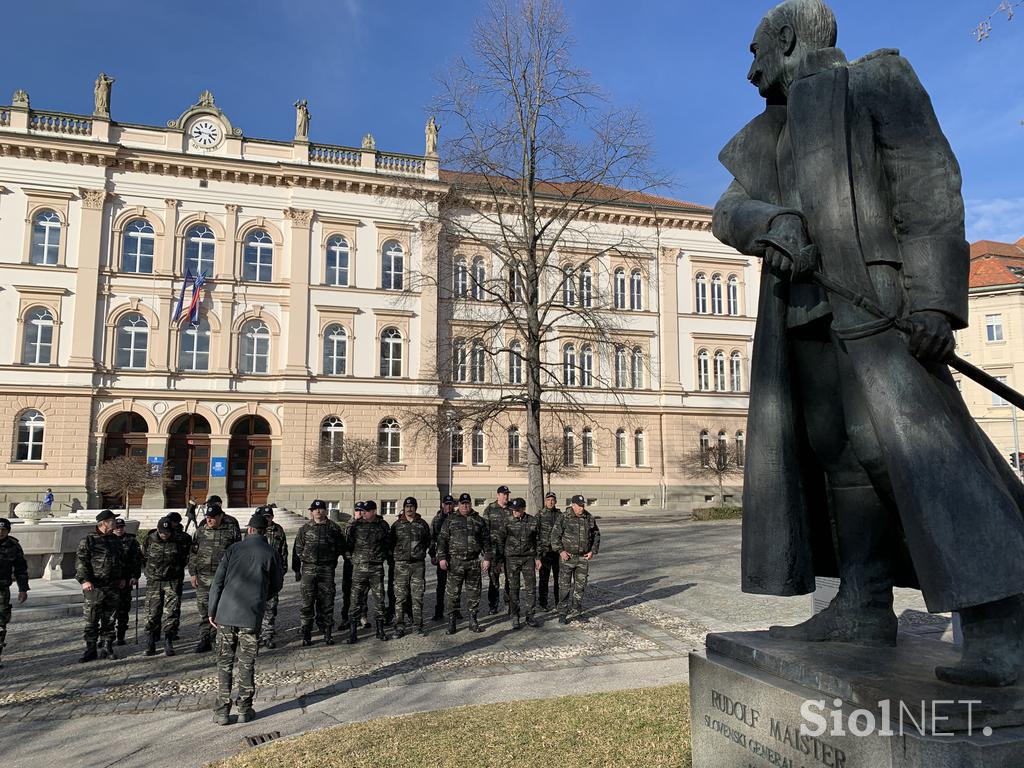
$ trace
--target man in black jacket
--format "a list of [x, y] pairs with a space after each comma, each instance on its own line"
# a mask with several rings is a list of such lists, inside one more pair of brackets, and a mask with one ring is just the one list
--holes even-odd
[[[279, 556], [283, 571], [287, 571], [288, 565], [288, 547], [286, 534], [282, 526], [274, 521], [275, 509], [273, 505], [265, 505], [257, 508], [256, 513], [261, 514], [266, 518], [268, 523], [265, 535], [267, 541]], [[261, 630], [259, 644], [272, 649], [276, 647], [274, 636], [279, 603], [277, 594], [268, 600], [266, 612]]]
[[[347, 549], [353, 562], [354, 611], [357, 618], [367, 611], [367, 595], [372, 591], [374, 599], [375, 635], [379, 640], [386, 641], [388, 637], [385, 631], [384, 586], [383, 563], [391, 557], [391, 530], [387, 523], [377, 515], [377, 504], [371, 500], [364, 503], [363, 518], [351, 522], [345, 537]], [[350, 644], [357, 642], [357, 625], [352, 621], [346, 642]]]
[[156, 654], [156, 644], [163, 631], [165, 656], [174, 656], [173, 640], [177, 639], [180, 620], [181, 597], [183, 576], [190, 549], [178, 536], [188, 537], [176, 530], [173, 521], [168, 517], [163, 517], [156, 528], [148, 533], [142, 548], [147, 580], [146, 597], [146, 629], [149, 636], [145, 655], [152, 656]]
[[118, 604], [116, 612], [116, 645], [121, 646], [125, 645], [125, 637], [128, 627], [132, 604], [133, 590], [138, 584], [141, 575], [143, 562], [142, 550], [137, 537], [133, 534], [127, 534], [125, 520], [119, 517], [114, 521], [114, 537], [122, 547], [125, 582], [125, 586], [117, 590]]
[[600, 533], [596, 520], [585, 507], [586, 501], [585, 496], [577, 494], [571, 498], [571, 511], [558, 520], [551, 536], [551, 546], [559, 552], [561, 562], [560, 587], [562, 599], [558, 607], [560, 624], [566, 624], [581, 614], [583, 597], [588, 580], [591, 561], [598, 553], [600, 545]]
[[541, 562], [538, 583], [538, 602], [541, 609], [545, 611], [549, 609], [548, 596], [548, 584], [550, 578], [554, 594], [554, 605], [557, 606], [560, 600], [559, 583], [559, 567], [560, 559], [559, 552], [551, 548], [551, 536], [556, 523], [561, 517], [563, 513], [556, 505], [557, 499], [556, 495], [549, 491], [544, 498], [544, 506], [537, 516], [537, 534], [538, 556]]
[[447, 572], [439, 567], [437, 557], [437, 540], [444, 522], [454, 511], [455, 500], [450, 494], [443, 497], [441, 507], [432, 519], [431, 524], [432, 541], [429, 551], [431, 562], [436, 568], [436, 578], [435, 607], [433, 617], [433, 621], [441, 621], [444, 617], [444, 600], [447, 578]]
[[6, 629], [11, 617], [10, 585], [16, 582], [18, 589], [18, 603], [23, 603], [27, 600], [29, 588], [27, 565], [22, 548], [17, 539], [9, 535], [12, 525], [8, 519], [0, 517], [0, 655], [5, 645]]
[[233, 668], [237, 661], [239, 677], [237, 705], [241, 722], [250, 722], [255, 716], [252, 704], [255, 693], [254, 672], [260, 627], [268, 600], [278, 594], [283, 585], [283, 570], [279, 555], [267, 542], [264, 536], [267, 526], [266, 517], [255, 513], [249, 521], [247, 538], [227, 548], [211, 583], [209, 598], [209, 622], [217, 631], [218, 694], [214, 710], [214, 721], [221, 725], [229, 724]]
[[[79, 661], [87, 662], [98, 658], [116, 658], [113, 649], [115, 618], [117, 607], [117, 590], [124, 587], [125, 573], [122, 548], [112, 534], [115, 516], [111, 510], [106, 509], [97, 514], [95, 531], [82, 539], [76, 552], [76, 579], [82, 585], [83, 597], [84, 637], [87, 649]], [[97, 644], [101, 642], [101, 650], [97, 651]]]

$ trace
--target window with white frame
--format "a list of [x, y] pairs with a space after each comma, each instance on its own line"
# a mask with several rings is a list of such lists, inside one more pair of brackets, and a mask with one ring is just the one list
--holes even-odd
[[397, 328], [391, 327], [382, 330], [380, 344], [380, 376], [385, 377], [402, 377], [402, 347], [403, 341], [400, 333]]
[[739, 351], [733, 351], [730, 355], [730, 387], [731, 391], [736, 392], [742, 391], [742, 358]]
[[483, 257], [476, 257], [473, 262], [472, 281], [472, 296], [474, 300], [481, 301], [485, 299], [486, 269]]
[[193, 372], [208, 371], [211, 341], [211, 330], [208, 320], [204, 317], [200, 316], [197, 322], [186, 324], [179, 333], [179, 370]]
[[324, 332], [323, 365], [323, 373], [327, 376], [342, 376], [347, 373], [348, 341], [346, 328], [339, 324], [332, 324], [327, 327]]
[[580, 353], [580, 385], [583, 387], [592, 387], [594, 384], [594, 353], [592, 348], [589, 344], [582, 347]]
[[615, 386], [619, 388], [625, 388], [628, 384], [629, 369], [628, 354], [624, 347], [620, 346], [616, 348], [615, 359]]
[[563, 433], [563, 461], [565, 466], [575, 466], [576, 462], [575, 446], [575, 436], [572, 427], [565, 427]]
[[246, 236], [243, 257], [243, 280], [253, 282], [271, 282], [273, 275], [273, 240], [267, 231], [260, 229], [254, 229]]
[[325, 263], [325, 283], [330, 286], [349, 286], [350, 249], [347, 239], [340, 235], [334, 235], [328, 239], [326, 246]]
[[577, 382], [576, 371], [577, 365], [575, 348], [573, 344], [567, 344], [563, 346], [563, 384], [566, 386], [576, 386]]
[[739, 315], [739, 304], [738, 279], [736, 275], [729, 275], [727, 280], [726, 297], [727, 311], [728, 315], [733, 316]]
[[456, 425], [451, 430], [451, 438], [450, 442], [451, 448], [451, 463], [459, 465], [464, 463], [464, 429], [460, 426]]
[[520, 430], [514, 426], [509, 428], [507, 433], [508, 451], [508, 462], [509, 466], [518, 466], [521, 462], [521, 453]]
[[717, 350], [714, 355], [714, 387], [715, 391], [726, 391], [725, 353], [721, 350]]
[[642, 347], [637, 346], [633, 348], [632, 353], [631, 389], [640, 389], [644, 388], [644, 359]]
[[626, 276], [625, 269], [620, 267], [615, 270], [613, 274], [613, 305], [615, 309], [625, 309], [627, 300], [626, 295]]
[[261, 320], [256, 319], [246, 322], [242, 327], [240, 333], [239, 356], [239, 372], [246, 375], [263, 375], [269, 373], [269, 363], [271, 334], [267, 325]]
[[54, 317], [48, 308], [36, 306], [31, 308], [25, 315], [23, 334], [22, 357], [22, 363], [28, 365], [49, 365], [52, 361], [52, 352], [54, 325]]
[[710, 358], [707, 349], [700, 349], [697, 355], [697, 389], [700, 391], [710, 391]]
[[[1010, 404], [997, 393], [993, 392], [991, 394], [991, 405], [994, 407], [1002, 407], [1007, 406]], [[1007, 375], [994, 376], [994, 378], [1001, 383], [1006, 384], [1008, 379]]]
[[135, 219], [128, 223], [123, 230], [122, 239], [122, 256], [121, 271], [128, 273], [152, 273], [155, 247], [155, 233], [151, 224], [146, 219]]
[[17, 425], [17, 433], [15, 461], [20, 462], [35, 462], [42, 461], [43, 457], [44, 434], [45, 430], [45, 419], [42, 413], [37, 410], [27, 410], [20, 415]]
[[702, 457], [702, 466], [709, 466], [710, 458], [710, 439], [707, 430], [701, 430], [699, 437], [699, 450]]
[[713, 274], [711, 281], [711, 313], [717, 315], [723, 314], [723, 289], [722, 278], [720, 274]]
[[484, 431], [481, 425], [476, 425], [473, 430], [472, 435], [472, 464], [479, 467], [485, 463], [485, 438]]
[[466, 339], [458, 338], [453, 341], [453, 377], [455, 382], [464, 383], [468, 381], [468, 355]]
[[743, 431], [737, 431], [735, 435], [735, 455], [734, 462], [737, 467], [743, 467], [745, 460], [745, 436]]
[[621, 428], [616, 431], [615, 440], [616, 467], [622, 467], [627, 466], [627, 454], [626, 431]]
[[638, 268], [631, 271], [630, 282], [630, 310], [639, 311], [643, 310], [643, 284], [642, 273]]
[[707, 279], [705, 274], [701, 272], [696, 274], [694, 279], [695, 291], [695, 312], [698, 314], [707, 314], [708, 310], [707, 291]]
[[591, 308], [593, 304], [593, 272], [589, 266], [585, 266], [580, 271], [579, 281], [580, 305], [585, 308]]
[[481, 341], [475, 340], [472, 346], [471, 369], [471, 375], [472, 383], [486, 383], [487, 355], [486, 349]]
[[211, 275], [214, 269], [216, 238], [214, 233], [207, 225], [195, 225], [188, 229], [184, 238], [185, 260], [185, 273], [192, 276]]
[[404, 286], [404, 251], [400, 243], [394, 240], [389, 240], [382, 245], [382, 288], [389, 290], [402, 290]]
[[509, 301], [513, 303], [521, 303], [525, 301], [525, 290], [523, 278], [515, 266], [509, 267]]
[[510, 384], [519, 385], [523, 384], [523, 369], [522, 346], [519, 341], [512, 341], [509, 346], [508, 359], [508, 379]]
[[30, 248], [30, 264], [52, 266], [58, 264], [61, 232], [62, 227], [60, 218], [57, 213], [51, 210], [45, 209], [37, 212], [33, 219], [31, 243]]
[[562, 295], [562, 302], [564, 306], [570, 307], [576, 305], [576, 287], [575, 274], [572, 266], [563, 268]]
[[378, 455], [380, 460], [385, 463], [400, 463], [401, 457], [401, 435], [399, 423], [393, 418], [387, 418], [380, 422], [378, 430]]
[[453, 293], [458, 298], [463, 298], [467, 296], [469, 291], [469, 271], [466, 259], [460, 256], [456, 260], [455, 267], [453, 273]]
[[588, 467], [594, 466], [594, 442], [592, 429], [588, 428], [584, 428], [582, 432], [582, 460], [583, 466]]
[[333, 462], [341, 460], [344, 448], [344, 425], [341, 419], [336, 416], [330, 416], [322, 421], [320, 433], [321, 455], [325, 460]]
[[646, 455], [645, 434], [641, 428], [634, 431], [634, 447], [635, 467], [646, 467]]
[[1002, 320], [1001, 314], [989, 314], [985, 316], [986, 334], [986, 340], [989, 342], [999, 342], [1004, 340]]
[[147, 321], [140, 313], [131, 312], [122, 316], [117, 323], [116, 342], [115, 367], [123, 369], [146, 369], [148, 347], [149, 329]]

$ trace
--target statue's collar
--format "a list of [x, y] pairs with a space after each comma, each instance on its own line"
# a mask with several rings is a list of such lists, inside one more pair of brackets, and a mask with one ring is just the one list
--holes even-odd
[[838, 48], [831, 47], [813, 50], [805, 55], [798, 65], [795, 79], [799, 79], [816, 74], [829, 69], [847, 67], [847, 60], [844, 53]]

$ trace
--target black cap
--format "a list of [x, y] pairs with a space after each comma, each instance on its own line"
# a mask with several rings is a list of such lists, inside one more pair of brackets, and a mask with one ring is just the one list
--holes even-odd
[[459, 503], [467, 502], [468, 503], [472, 503], [472, 497], [467, 493], [462, 493], [459, 498]]
[[180, 514], [176, 512], [170, 512], [166, 517], [176, 524], [181, 522], [182, 518]]
[[174, 522], [168, 517], [164, 517], [159, 520], [157, 524], [157, 530], [161, 533], [173, 533], [174, 529]]
[[107, 520], [115, 519], [116, 515], [109, 509], [105, 509], [98, 513], [95, 519], [98, 524]]
[[205, 517], [215, 517], [223, 514], [223, 508], [218, 504], [208, 504], [205, 513]]
[[516, 497], [518, 498], [511, 499], [509, 503], [509, 508], [513, 510], [524, 509], [526, 508], [526, 500], [520, 497]]
[[578, 494], [571, 497], [571, 503], [582, 505], [586, 505], [586, 500], [584, 496], [580, 494]]
[[12, 526], [11, 521], [5, 518], [0, 518], [0, 529], [5, 530], [11, 530]]
[[119, 517], [115, 519], [114, 524], [115, 528], [121, 528], [125, 527], [125, 520]]
[[328, 509], [326, 502], [320, 499], [315, 499], [317, 500], [312, 501], [309, 507], [310, 510], [317, 510], [315, 509], [324, 510]]
[[265, 516], [260, 513], [253, 514], [248, 523], [248, 527], [259, 530], [266, 530], [268, 521]]
[[354, 510], [361, 511], [365, 511], [366, 507], [365, 502], [361, 501], [357, 501], [354, 506]]
[[557, 495], [553, 492], [548, 491], [545, 495], [545, 499], [550, 498], [558, 500], [557, 499]]
[[409, 496], [411, 497], [406, 497], [403, 503], [403, 507], [408, 505], [412, 505], [413, 507], [418, 509], [418, 502], [415, 497]]
[[206, 503], [207, 505], [216, 504], [223, 504], [222, 498], [218, 495], [212, 495], [207, 498]]
[[497, 488], [497, 493], [506, 493], [506, 494], [510, 493], [510, 488], [506, 485], [502, 485]]
[[273, 517], [275, 513], [274, 507], [269, 505], [264, 505], [256, 508], [254, 513], [260, 515]]
[[444, 496], [442, 500], [442, 504], [448, 503], [453, 504], [455, 503], [455, 500], [453, 496], [449, 494], [448, 494]]
[[364, 511], [377, 511], [377, 505], [375, 501], [371, 500], [364, 501]]

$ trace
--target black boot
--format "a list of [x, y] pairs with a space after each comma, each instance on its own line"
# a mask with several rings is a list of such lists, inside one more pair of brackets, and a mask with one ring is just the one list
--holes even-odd
[[1024, 660], [1024, 606], [1020, 595], [960, 610], [963, 632], [963, 646], [961, 660], [955, 665], [937, 667], [935, 671], [937, 677], [944, 682], [959, 685], [998, 687], [1012, 685], [1018, 681]]
[[535, 628], [539, 626], [538, 622], [537, 622], [532, 613], [526, 615], [525, 622], [527, 626]]
[[376, 629], [375, 636], [378, 640], [385, 641], [389, 639], [386, 633], [385, 628], [385, 622], [382, 620], [376, 620]]
[[116, 645], [121, 646], [125, 646], [125, 640], [126, 628], [122, 628], [118, 627], [116, 634]]
[[156, 633], [151, 632], [148, 639], [147, 646], [145, 653], [146, 656], [152, 656], [156, 655], [156, 651], [157, 637]]
[[302, 646], [307, 647], [312, 645], [312, 641], [311, 637], [312, 631], [311, 627], [302, 627]]
[[513, 630], [517, 630], [521, 628], [520, 617], [518, 613], [512, 614], [512, 621], [511, 626]]
[[394, 629], [393, 638], [398, 639], [404, 637], [405, 633], [405, 628], [404, 624], [397, 624]]
[[446, 634], [453, 635], [457, 632], [456, 619], [454, 612], [448, 616], [448, 624]]
[[427, 632], [423, 624], [421, 622], [417, 627], [417, 634], [422, 637], [427, 636]]
[[103, 642], [103, 650], [101, 650], [100, 657], [112, 660], [116, 660], [118, 658], [113, 649], [114, 642], [111, 638]]
[[354, 621], [350, 621], [349, 629], [349, 633], [347, 638], [345, 642], [348, 644], [355, 644], [358, 639], [357, 635], [358, 631], [358, 622]]
[[175, 650], [173, 646], [173, 640], [175, 639], [169, 636], [165, 636], [164, 643], [164, 652], [165, 656], [170, 657], [176, 655]]
[[79, 660], [80, 663], [88, 662], [98, 658], [97, 645], [95, 642], [86, 642], [86, 650]]
[[478, 620], [477, 611], [470, 612], [469, 627], [470, 631], [478, 633], [483, 632], [483, 630], [480, 626]]
[[339, 624], [338, 628], [343, 631], [348, 631], [350, 624], [350, 620], [347, 615], [343, 615]]
[[334, 645], [335, 641], [333, 639], [333, 628], [324, 628], [324, 642], [327, 646]]
[[210, 636], [206, 635], [202, 635], [195, 649], [195, 653], [203, 653], [212, 650], [212, 642]]

